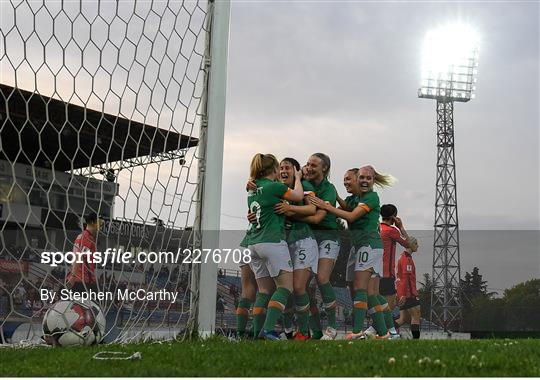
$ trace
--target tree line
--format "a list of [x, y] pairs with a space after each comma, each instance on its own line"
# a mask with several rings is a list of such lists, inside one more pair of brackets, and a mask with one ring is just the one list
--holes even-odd
[[[459, 294], [462, 306], [462, 318], [453, 327], [454, 329], [471, 333], [471, 337], [533, 337], [540, 337], [540, 325], [538, 317], [540, 313], [540, 279], [534, 279], [519, 283], [499, 294], [495, 292], [490, 292], [486, 282], [483, 278], [477, 266], [470, 272], [466, 272], [464, 277], [460, 279]], [[430, 321], [431, 307], [431, 294], [436, 284], [427, 272], [423, 277], [418, 290], [422, 311], [422, 317]]]

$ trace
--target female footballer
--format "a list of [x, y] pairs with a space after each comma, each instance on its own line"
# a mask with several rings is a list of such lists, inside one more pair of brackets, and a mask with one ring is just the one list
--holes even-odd
[[[311, 326], [315, 328], [313, 337], [325, 340], [334, 340], [337, 334], [336, 325], [336, 298], [334, 290], [330, 282], [330, 277], [340, 250], [340, 241], [337, 229], [337, 223], [335, 215], [328, 213], [324, 208], [318, 208], [315, 215], [301, 218], [298, 220], [309, 223], [314, 231], [318, 246], [319, 256], [317, 274], [317, 281], [322, 297], [324, 306], [328, 319], [328, 326], [323, 335], [320, 330], [320, 323]], [[316, 197], [324, 203], [332, 206], [336, 206], [337, 192], [334, 185], [328, 181], [331, 165], [330, 157], [323, 153], [315, 153], [309, 157], [308, 161], [305, 167], [306, 178], [313, 186]], [[314, 321], [318, 320], [318, 310], [315, 304], [312, 302], [311, 309], [312, 316]], [[312, 200], [313, 196], [308, 197]]]
[[421, 317], [420, 303], [416, 286], [416, 274], [415, 265], [412, 257], [412, 253], [417, 251], [418, 247], [417, 241], [413, 238], [409, 247], [401, 255], [398, 261], [397, 270], [397, 290], [398, 304], [400, 308], [400, 318], [395, 322], [398, 327], [409, 322], [412, 335], [414, 339], [420, 339], [420, 315]]
[[[282, 315], [293, 288], [293, 271], [285, 234], [285, 216], [274, 213], [274, 207], [283, 200], [298, 202], [303, 200], [304, 194], [301, 182], [301, 174], [298, 170], [294, 172], [295, 181], [293, 190], [278, 181], [279, 163], [274, 155], [257, 153], [252, 160], [250, 170], [250, 178], [254, 179], [257, 188], [248, 192], [248, 207], [251, 213], [255, 213], [256, 218], [255, 223], [251, 223], [249, 242], [249, 248], [251, 252], [251, 259], [250, 266], [255, 276], [259, 290], [254, 304], [254, 313], [267, 309], [264, 325], [261, 334], [263, 338], [270, 340], [278, 340], [279, 336], [275, 330], [276, 322]], [[277, 288], [270, 298], [274, 283]]]
[[[237, 336], [240, 338], [246, 337], [246, 328], [249, 318], [249, 312], [256, 298], [257, 290], [257, 285], [254, 274], [249, 265], [249, 263], [243, 261], [240, 263], [241, 285], [241, 296], [236, 309], [237, 323]], [[267, 313], [261, 313], [261, 309], [257, 310], [253, 310], [253, 336], [257, 337], [261, 330]], [[241, 250], [247, 249], [249, 245], [249, 229], [239, 246]], [[269, 291], [273, 292], [274, 288]]]
[[395, 328], [392, 313], [395, 307], [396, 296], [395, 279], [396, 281], [395, 264], [396, 245], [399, 244], [405, 248], [409, 248], [411, 241], [401, 219], [398, 215], [398, 211], [396, 206], [392, 204], [386, 204], [381, 206], [380, 214], [382, 219], [380, 226], [380, 233], [384, 248], [383, 259], [383, 274], [381, 279], [379, 288], [381, 303], [387, 305], [384, 312], [386, 323], [392, 338], [400, 338]]
[[346, 182], [352, 195], [340, 202], [341, 208], [337, 208], [317, 198], [312, 198], [311, 202], [320, 208], [348, 222], [351, 235], [352, 247], [347, 266], [346, 281], [352, 284], [354, 290], [353, 309], [353, 332], [347, 335], [346, 339], [362, 339], [366, 337], [362, 331], [365, 315], [368, 309], [372, 315], [379, 338], [389, 338], [378, 296], [379, 283], [378, 278], [382, 273], [383, 246], [379, 233], [379, 220], [380, 204], [378, 195], [373, 189], [374, 183], [381, 187], [389, 186], [392, 180], [390, 176], [378, 174], [372, 166], [364, 166], [355, 173], [356, 169], [350, 170], [346, 173], [344, 183]]
[[[294, 218], [296, 216], [310, 216], [316, 214], [316, 207], [307, 201], [306, 196], [315, 195], [313, 186], [306, 180], [301, 181], [304, 192], [304, 202], [281, 202], [275, 206], [276, 213], [287, 215], [287, 220], [288, 232], [287, 241], [293, 263], [293, 280], [294, 306], [298, 327], [298, 331], [293, 338], [296, 340], [307, 340], [309, 337], [309, 325], [308, 321], [310, 308], [310, 301], [309, 296], [306, 291], [307, 285], [312, 275], [317, 273], [318, 257], [318, 247], [312, 231], [310, 225]], [[299, 162], [292, 158], [284, 158], [280, 164], [280, 180], [290, 188], [294, 186], [294, 172], [301, 170]]]

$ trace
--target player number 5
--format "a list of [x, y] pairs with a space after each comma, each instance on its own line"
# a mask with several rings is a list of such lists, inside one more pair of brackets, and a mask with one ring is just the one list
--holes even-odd
[[301, 261], [303, 261], [307, 258], [306, 257], [305, 249], [300, 249], [298, 252], [298, 256]]

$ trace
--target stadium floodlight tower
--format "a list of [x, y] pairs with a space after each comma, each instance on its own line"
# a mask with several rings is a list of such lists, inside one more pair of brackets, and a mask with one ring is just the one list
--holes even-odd
[[460, 273], [460, 255], [454, 145], [454, 102], [467, 102], [474, 98], [478, 60], [479, 39], [477, 33], [469, 26], [462, 24], [454, 24], [438, 28], [427, 33], [423, 48], [423, 54], [421, 88], [417, 91], [419, 98], [436, 99], [437, 125], [437, 163], [433, 257], [432, 275], [434, 286], [431, 298], [431, 321], [444, 327], [445, 331], [459, 327], [461, 319], [461, 303], [459, 291]]

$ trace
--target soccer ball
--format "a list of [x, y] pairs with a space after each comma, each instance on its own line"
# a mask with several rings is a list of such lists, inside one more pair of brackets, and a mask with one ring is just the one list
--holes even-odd
[[105, 319], [99, 307], [94, 302], [88, 302], [84, 303], [75, 301], [59, 301], [52, 306], [46, 313], [43, 320], [43, 330], [45, 337], [51, 338], [52, 337], [56, 344], [63, 347], [89, 345], [100, 342], [103, 337], [105, 330]]
[[95, 343], [97, 344], [101, 343], [106, 331], [106, 321], [104, 313], [101, 309], [95, 302], [91, 301], [87, 301], [83, 303], [90, 308], [94, 317], [95, 322], [92, 329], [94, 333], [95, 337]]

